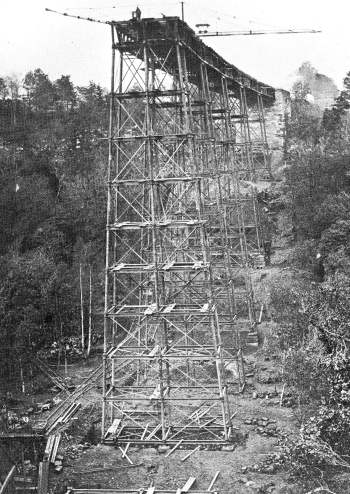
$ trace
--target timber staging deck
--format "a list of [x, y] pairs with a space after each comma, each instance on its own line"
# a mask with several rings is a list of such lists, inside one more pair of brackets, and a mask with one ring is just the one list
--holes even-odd
[[143, 48], [146, 42], [150, 47], [154, 46], [159, 56], [163, 52], [163, 62], [155, 68], [171, 73], [176, 74], [178, 64], [176, 51], [171, 49], [175, 42], [184, 47], [189, 53], [191, 63], [186, 64], [190, 82], [196, 82], [200, 73], [202, 63], [206, 64], [208, 71], [208, 78], [211, 89], [221, 91], [222, 77], [227, 80], [229, 90], [239, 97], [241, 86], [245, 88], [248, 100], [253, 99], [258, 93], [262, 96], [266, 104], [273, 104], [275, 97], [275, 92], [274, 88], [259, 81], [230, 64], [210, 47], [205, 44], [187, 24], [178, 17], [165, 17], [161, 18], [136, 18], [126, 21], [115, 21], [111, 23], [115, 28], [118, 39], [114, 46], [120, 51], [129, 53], [142, 61], [144, 55]]

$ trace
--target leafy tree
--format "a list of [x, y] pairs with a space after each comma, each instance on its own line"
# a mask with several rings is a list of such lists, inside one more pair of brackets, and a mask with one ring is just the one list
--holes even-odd
[[28, 99], [31, 105], [35, 110], [42, 111], [47, 111], [52, 110], [55, 99], [55, 89], [47, 74], [46, 74], [39, 68], [29, 72], [25, 75], [23, 85], [27, 93]]
[[[25, 344], [29, 352], [34, 352], [56, 339], [61, 335], [76, 335], [79, 324], [79, 291], [78, 276], [80, 263], [91, 264], [94, 272], [93, 289], [94, 293], [102, 293], [104, 256], [103, 252], [105, 221], [105, 177], [107, 150], [104, 142], [100, 138], [105, 136], [107, 131], [107, 98], [101, 87], [93, 83], [78, 89], [74, 87], [68, 75], [63, 75], [53, 83], [40, 68], [27, 73], [22, 84], [27, 96], [22, 100], [19, 96], [19, 86], [16, 80], [4, 79], [8, 89], [5, 102], [1, 100], [0, 135], [3, 145], [0, 151], [0, 162], [2, 173], [0, 177], [0, 203], [3, 213], [1, 217], [0, 272], [0, 344], [20, 345]], [[8, 355], [13, 364], [14, 352]], [[96, 304], [103, 304], [99, 296]]]
[[54, 84], [56, 92], [57, 102], [58, 106], [62, 108], [67, 111], [72, 109], [76, 103], [76, 96], [74, 88], [69, 75], [63, 75], [58, 79], [56, 80]]
[[343, 89], [340, 94], [335, 103], [335, 109], [339, 111], [339, 113], [345, 113], [343, 112], [349, 109], [350, 109], [350, 73], [349, 71], [343, 81]]
[[5, 79], [7, 87], [8, 87], [9, 96], [12, 100], [17, 99], [19, 98], [19, 94], [20, 82], [16, 76], [7, 76]]
[[[293, 228], [293, 251], [290, 258], [298, 268], [305, 270], [295, 278], [277, 280], [271, 287], [270, 293], [272, 313], [277, 325], [276, 333], [282, 361], [284, 380], [295, 392], [303, 413], [300, 437], [293, 443], [289, 442], [286, 447], [286, 457], [292, 470], [304, 475], [314, 474], [321, 477], [330, 466], [345, 466], [344, 460], [340, 455], [349, 455], [350, 433], [350, 290], [349, 286], [350, 266], [350, 205], [349, 186], [350, 142], [349, 133], [350, 87], [350, 72], [344, 80], [344, 87], [332, 108], [325, 111], [321, 121], [312, 105], [303, 100], [305, 85], [296, 87], [297, 97], [293, 102], [292, 119], [288, 131], [288, 153], [283, 182], [279, 189], [285, 208], [285, 212]], [[316, 261], [318, 252], [326, 274], [323, 281], [312, 281], [305, 271], [312, 271]]]
[[5, 79], [4, 78], [0, 78], [0, 98], [4, 100], [8, 96], [9, 92], [7, 84]]
[[323, 120], [323, 126], [327, 132], [331, 132], [332, 133], [341, 131], [342, 121], [347, 112], [350, 108], [350, 73], [349, 71], [343, 81], [343, 89], [340, 94], [336, 99], [335, 103], [331, 109], [326, 109], [324, 113]]

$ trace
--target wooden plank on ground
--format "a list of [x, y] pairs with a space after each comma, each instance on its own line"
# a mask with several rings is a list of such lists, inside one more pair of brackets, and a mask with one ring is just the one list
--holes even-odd
[[200, 449], [200, 446], [198, 446], [193, 450], [191, 451], [180, 460], [183, 462], [186, 460], [193, 454]]
[[39, 467], [38, 484], [37, 494], [47, 494], [48, 490], [48, 486], [49, 466], [49, 461], [44, 460], [44, 461], [39, 463]]
[[170, 456], [170, 454], [171, 454], [182, 444], [183, 440], [184, 439], [182, 439], [177, 442], [179, 443], [176, 443], [174, 447], [167, 452], [165, 456], [166, 457]]
[[261, 324], [262, 320], [263, 312], [264, 308], [264, 304], [262, 304], [260, 310], [259, 318], [258, 320], [258, 324]]
[[55, 442], [52, 451], [50, 459], [51, 463], [54, 463], [56, 458], [59, 446], [61, 439], [61, 434], [59, 434], [55, 436]]
[[125, 457], [132, 466], [133, 464], [133, 463], [129, 456], [127, 454], [125, 450], [123, 450], [119, 445], [119, 449], [122, 453], [122, 457]]
[[108, 429], [106, 433], [106, 437], [110, 435], [112, 435], [116, 434], [117, 431], [121, 422], [121, 419], [114, 419], [112, 424]]
[[122, 458], [123, 458], [125, 457], [129, 448], [131, 443], [130, 442], [128, 443], [127, 444], [124, 450], [123, 449]]
[[143, 440], [148, 430], [149, 424], [147, 423], [141, 437], [141, 440]]
[[215, 473], [213, 478], [207, 490], [207, 491], [211, 491], [213, 486], [217, 479], [220, 473], [220, 471], [216, 471], [216, 473]]
[[158, 424], [151, 432], [147, 437], [146, 440], [148, 440], [152, 438], [161, 428], [162, 427], [161, 424]]
[[10, 484], [12, 479], [15, 473], [16, 469], [15, 464], [10, 470], [5, 479], [3, 483], [0, 488], [0, 494], [4, 494], [8, 492], [8, 494], [10, 494], [10, 491], [6, 489], [10, 486]]
[[39, 463], [38, 474], [38, 481], [37, 492], [38, 494], [42, 494], [42, 484], [43, 466], [43, 462], [41, 462]]
[[49, 461], [51, 456], [53, 447], [55, 442], [55, 436], [53, 435], [49, 435], [46, 445], [44, 455], [44, 459]]
[[182, 488], [181, 487], [181, 492], [185, 493], [189, 492], [189, 491], [194, 485], [196, 481], [196, 478], [194, 477], [189, 477], [189, 478]]

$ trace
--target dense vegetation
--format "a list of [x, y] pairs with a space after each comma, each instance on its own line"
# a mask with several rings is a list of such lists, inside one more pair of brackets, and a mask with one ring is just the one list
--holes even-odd
[[296, 393], [300, 423], [300, 440], [288, 445], [288, 460], [297, 474], [304, 473], [322, 478], [327, 469], [347, 465], [350, 452], [350, 287], [350, 137], [349, 133], [350, 85], [350, 74], [344, 79], [344, 87], [332, 108], [322, 112], [305, 98], [308, 88], [299, 83], [295, 88], [296, 92], [292, 105], [292, 112], [288, 130], [286, 165], [277, 193], [284, 209], [284, 217], [279, 234], [288, 238], [292, 248], [290, 260], [297, 273], [290, 279], [275, 280], [271, 287], [271, 299], [274, 319], [278, 324], [278, 333], [270, 336], [281, 355], [280, 361], [286, 385]]
[[[80, 319], [79, 271], [81, 266], [85, 311], [88, 305], [87, 297], [89, 272], [91, 266], [94, 298], [94, 312], [101, 308], [102, 278], [104, 259], [105, 189], [106, 145], [102, 138], [106, 136], [108, 98], [102, 88], [92, 82], [86, 87], [74, 87], [67, 75], [53, 82], [39, 69], [27, 74], [22, 84], [10, 79], [0, 79], [0, 186], [1, 216], [0, 271], [0, 341], [3, 374], [16, 357], [16, 348], [34, 349], [69, 335], [79, 335]], [[99, 329], [99, 320], [94, 318], [95, 330]]]
[[[16, 349], [26, 348], [28, 353], [65, 337], [81, 333], [79, 271], [83, 272], [83, 291], [87, 293], [88, 274], [91, 266], [95, 313], [102, 308], [104, 250], [106, 145], [108, 96], [98, 85], [91, 83], [86, 87], [74, 87], [67, 75], [53, 82], [38, 68], [27, 74], [22, 84], [10, 79], [0, 79], [0, 186], [1, 216], [0, 269], [0, 338], [2, 372], [9, 375], [16, 365]], [[350, 72], [344, 81], [344, 88], [332, 108], [322, 111], [306, 99], [309, 88], [300, 81], [295, 87], [291, 118], [287, 129], [286, 162], [281, 181], [274, 190], [283, 211], [278, 234], [287, 238], [292, 248], [290, 262], [302, 272], [291, 280], [275, 280], [271, 287], [271, 308], [279, 331], [271, 335], [267, 347], [278, 350], [285, 384], [294, 390], [298, 399], [301, 425], [300, 441], [288, 446], [288, 460], [297, 473], [312, 472], [319, 476], [326, 466], [343, 464], [349, 455], [350, 433], [350, 178]], [[94, 317], [94, 331], [99, 332], [100, 321]]]

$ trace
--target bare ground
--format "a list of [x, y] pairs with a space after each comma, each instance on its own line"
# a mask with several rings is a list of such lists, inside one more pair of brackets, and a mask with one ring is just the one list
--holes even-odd
[[[207, 489], [216, 471], [221, 471], [213, 487], [221, 494], [236, 493], [250, 493], [301, 494], [309, 491], [297, 484], [289, 477], [288, 472], [272, 469], [271, 473], [260, 473], [258, 465], [273, 452], [278, 453], [280, 438], [286, 435], [295, 435], [298, 429], [292, 407], [280, 406], [280, 398], [282, 387], [278, 369], [273, 358], [265, 356], [263, 352], [249, 350], [245, 357], [248, 369], [253, 369], [242, 394], [231, 396], [231, 410], [237, 411], [232, 423], [239, 439], [233, 451], [211, 451], [203, 449], [195, 453], [185, 461], [181, 461], [188, 451], [179, 448], [168, 457], [154, 448], [141, 448], [129, 447], [128, 454], [134, 465], [123, 459], [119, 448], [98, 444], [90, 446], [80, 444], [87, 440], [86, 434], [93, 420], [100, 416], [100, 397], [99, 390], [93, 390], [83, 398], [83, 409], [78, 418], [63, 434], [61, 451], [65, 459], [63, 472], [59, 474], [52, 473], [50, 479], [51, 491], [57, 494], [65, 493], [68, 486], [83, 488], [110, 488], [121, 489], [140, 488], [154, 485], [158, 488], [176, 489], [181, 487], [191, 475], [197, 478], [196, 489]], [[265, 303], [264, 320], [259, 329], [260, 335], [272, 330], [275, 324], [267, 319], [268, 314], [269, 284], [275, 277], [293, 276], [286, 262], [288, 251], [283, 247], [275, 252], [272, 266], [254, 274], [254, 281], [258, 303]], [[254, 419], [263, 418], [275, 423], [278, 432], [273, 436], [264, 434], [264, 428], [259, 427]], [[90, 365], [85, 367], [73, 366], [68, 370], [77, 385], [91, 369]], [[97, 359], [91, 366], [100, 363]], [[350, 492], [345, 489], [337, 492]]]
[[[86, 405], [80, 417], [67, 431], [62, 444], [65, 458], [65, 467], [61, 475], [51, 474], [51, 486], [55, 493], [65, 492], [66, 487], [71, 486], [83, 488], [139, 488], [148, 486], [152, 483], [159, 488], [180, 488], [191, 475], [197, 478], [196, 488], [206, 490], [216, 471], [221, 471], [214, 487], [221, 493], [232, 493], [269, 492], [274, 493], [303, 492], [295, 485], [290, 483], [287, 473], [265, 474], [248, 470], [266, 458], [271, 452], [279, 450], [278, 441], [280, 434], [293, 434], [296, 429], [291, 408], [279, 406], [280, 383], [267, 384], [258, 381], [270, 380], [275, 374], [273, 361], [264, 359], [259, 353], [249, 355], [249, 363], [255, 367], [254, 376], [249, 378], [244, 393], [231, 399], [231, 408], [238, 411], [232, 422], [241, 438], [233, 451], [217, 451], [199, 450], [184, 462], [180, 461], [188, 451], [178, 449], [167, 458], [155, 448], [129, 448], [128, 454], [135, 466], [131, 466], [126, 459], [122, 459], [120, 450], [113, 447], [98, 444], [85, 449], [75, 450], [78, 440], [84, 442], [83, 433], [87, 430], [92, 419], [100, 413], [98, 405], [92, 407], [91, 402], [100, 400], [99, 394], [95, 392], [86, 397]], [[265, 436], [258, 432], [256, 425], [244, 423], [247, 419], [263, 418], [276, 421], [279, 432], [278, 437]], [[93, 470], [115, 468], [98, 472]], [[68, 457], [73, 448], [73, 457]]]
[[[277, 370], [273, 359], [265, 358], [261, 351], [255, 352], [250, 351], [245, 358], [249, 367], [254, 369], [242, 394], [231, 397], [231, 410], [238, 410], [232, 422], [241, 437], [233, 451], [216, 451], [200, 450], [185, 461], [180, 461], [186, 454], [186, 450], [178, 449], [167, 458], [155, 448], [130, 448], [127, 452], [134, 465], [122, 458], [120, 450], [113, 447], [99, 444], [78, 450], [76, 445], [80, 441], [84, 442], [83, 433], [88, 429], [92, 415], [99, 414], [99, 393], [95, 391], [86, 396], [84, 402], [85, 407], [78, 420], [64, 436], [62, 445], [65, 461], [63, 473], [56, 475], [52, 473], [50, 483], [54, 493], [64, 493], [68, 486], [84, 488], [137, 488], [146, 487], [152, 484], [159, 488], [180, 488], [190, 476], [196, 476], [196, 489], [207, 489], [216, 471], [221, 471], [213, 487], [221, 494], [232, 493], [300, 493], [305, 492], [289, 479], [287, 472], [262, 473], [249, 470], [255, 467], [271, 453], [279, 451], [279, 439], [282, 434], [295, 434], [297, 430], [292, 409], [280, 406], [280, 394], [282, 389]], [[256, 274], [253, 279], [261, 303], [268, 301], [268, 290], [269, 280], [285, 271], [285, 254], [278, 251], [273, 259], [274, 265]], [[276, 421], [278, 432], [277, 437], [262, 435], [257, 426], [245, 423], [248, 419], [263, 418]], [[88, 370], [75, 368], [72, 369], [77, 383]], [[274, 324], [269, 322], [264, 322], [259, 329], [262, 333]]]

